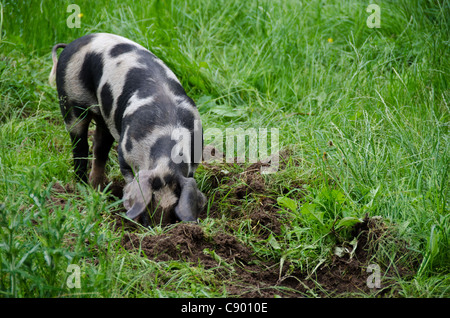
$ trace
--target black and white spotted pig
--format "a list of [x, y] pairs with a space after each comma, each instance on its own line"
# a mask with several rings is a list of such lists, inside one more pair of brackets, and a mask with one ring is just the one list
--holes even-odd
[[[140, 221], [146, 225], [157, 222], [196, 221], [207, 200], [198, 189], [193, 176], [201, 157], [203, 142], [201, 123], [199, 113], [192, 99], [188, 97], [174, 73], [157, 57], [139, 44], [120, 36], [104, 33], [86, 35], [68, 44], [57, 44], [52, 49], [53, 66], [50, 76], [50, 81], [56, 77], [56, 82], [61, 111], [72, 141], [75, 172], [79, 179], [87, 182], [88, 132], [89, 123], [93, 119], [96, 125], [93, 143], [93, 162], [88, 181], [95, 187], [103, 185], [105, 178], [105, 166], [110, 149], [115, 139], [118, 143], [118, 152], [120, 168], [127, 184], [124, 189], [124, 205], [130, 218], [136, 219], [140, 216]], [[60, 47], [64, 48], [58, 61], [56, 51]], [[153, 218], [148, 216], [147, 212], [154, 213]]]

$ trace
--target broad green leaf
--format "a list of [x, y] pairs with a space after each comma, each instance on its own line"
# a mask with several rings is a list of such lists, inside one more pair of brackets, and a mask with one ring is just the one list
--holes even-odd
[[278, 197], [277, 200], [278, 204], [283, 207], [287, 208], [294, 212], [297, 210], [297, 203], [296, 201], [286, 197]]
[[305, 203], [302, 207], [300, 211], [303, 216], [314, 219], [318, 221], [322, 225], [324, 225], [323, 220], [323, 218], [324, 212], [320, 211], [317, 209], [317, 205], [313, 203]]
[[343, 204], [346, 200], [345, 195], [342, 191], [338, 190], [332, 190], [332, 196], [338, 203]]
[[275, 237], [271, 234], [268, 239], [269, 240], [267, 240], [270, 245], [276, 250], [282, 249], [281, 248]]
[[361, 219], [354, 217], [343, 217], [338, 223], [336, 227], [337, 228], [344, 227], [342, 226], [349, 227], [350, 227], [358, 223], [361, 223], [362, 221]]

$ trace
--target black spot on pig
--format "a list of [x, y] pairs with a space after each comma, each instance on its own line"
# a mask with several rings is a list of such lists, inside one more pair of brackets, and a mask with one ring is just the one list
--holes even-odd
[[109, 117], [112, 109], [113, 97], [111, 88], [109, 84], [105, 83], [102, 88], [100, 96], [103, 110], [106, 117]]
[[122, 174], [123, 174], [125, 178], [127, 178], [131, 179], [133, 176], [133, 172], [131, 167], [125, 160], [123, 154], [122, 148], [120, 147], [118, 147], [118, 156], [119, 166]]
[[123, 115], [128, 105], [129, 100], [136, 91], [138, 93], [137, 98], [142, 99], [151, 96], [154, 91], [152, 85], [148, 85], [148, 81], [149, 75], [147, 69], [137, 68], [131, 68], [126, 75], [125, 83], [123, 87], [120, 95], [117, 102], [117, 107], [114, 118], [115, 125], [120, 134], [120, 130], [121, 131]]
[[167, 81], [169, 85], [170, 90], [176, 95], [178, 96], [182, 96], [186, 95], [184, 88], [181, 85], [178, 81], [176, 81], [173, 79], [168, 78]]
[[128, 138], [125, 144], [125, 149], [126, 147], [127, 152], [131, 152], [133, 148], [132, 142], [131, 138]]
[[80, 81], [87, 90], [94, 94], [97, 89], [101, 78], [103, 74], [103, 59], [102, 54], [90, 52], [86, 54], [82, 67], [80, 71], [79, 78]]
[[172, 150], [176, 144], [176, 141], [171, 139], [171, 136], [167, 135], [166, 135], [159, 137], [152, 146], [150, 150], [150, 154], [151, 158], [152, 159], [156, 161], [160, 158], [163, 157], [167, 157], [165, 156], [170, 155]]
[[135, 45], [134, 45], [127, 43], [121, 43], [116, 45], [111, 49], [110, 54], [110, 56], [113, 57], [113, 58], [125, 53], [129, 52], [135, 49]]
[[190, 131], [194, 131], [194, 123], [195, 117], [191, 110], [189, 109], [179, 107], [177, 110], [178, 114], [179, 123]]
[[159, 72], [161, 71], [162, 67], [155, 61], [157, 58], [154, 54], [149, 51], [140, 49], [136, 51], [139, 56], [138, 61], [138, 62], [143, 65], [149, 70], [153, 72], [156, 70]]

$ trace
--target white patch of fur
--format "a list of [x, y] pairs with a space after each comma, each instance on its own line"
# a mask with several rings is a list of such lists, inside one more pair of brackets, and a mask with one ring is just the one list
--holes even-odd
[[131, 97], [128, 102], [129, 104], [125, 110], [123, 116], [127, 116], [131, 115], [142, 106], [152, 103], [155, 99], [153, 96], [145, 97], [147, 98], [139, 99], [137, 96], [137, 92], [135, 92]]
[[[175, 190], [167, 186], [163, 186], [160, 190], [154, 192], [155, 198], [155, 204], [159, 206], [160, 208], [165, 209], [172, 208], [176, 203], [178, 199], [175, 194], [173, 190]], [[156, 175], [163, 179], [165, 178], [163, 177], [170, 174], [174, 172], [172, 172], [169, 167], [170, 159], [169, 157], [161, 157], [154, 164], [156, 168], [153, 169], [155, 177]]]
[[159, 190], [154, 192], [154, 196], [155, 204], [160, 208], [164, 210], [171, 208], [176, 204], [178, 199], [173, 190], [169, 187], [164, 186]]
[[82, 83], [79, 78], [79, 74], [87, 53], [91, 51], [90, 43], [87, 45], [83, 46], [80, 50], [73, 54], [67, 64], [64, 81], [64, 87], [68, 97], [70, 95], [70, 99], [89, 104], [97, 104], [96, 97], [88, 94]]
[[169, 157], [161, 157], [155, 162], [155, 166], [154, 170], [159, 172], [157, 173], [161, 176], [167, 175], [171, 173], [171, 171], [169, 167], [170, 159]]
[[133, 45], [141, 49], [146, 50], [148, 50], [136, 42], [135, 42], [124, 37], [118, 35], [107, 33], [97, 33], [95, 39], [95, 41], [100, 45], [95, 45], [91, 48], [97, 53], [106, 53], [105, 50], [106, 47], [112, 48], [114, 46], [118, 44], [125, 43]]

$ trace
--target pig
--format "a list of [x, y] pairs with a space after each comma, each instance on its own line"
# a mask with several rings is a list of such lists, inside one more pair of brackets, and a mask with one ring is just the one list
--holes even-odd
[[[114, 140], [118, 143], [118, 162], [126, 184], [123, 190], [123, 203], [128, 217], [137, 220], [145, 226], [179, 221], [196, 222], [206, 203], [206, 196], [198, 189], [194, 174], [201, 160], [203, 145], [203, 133], [200, 115], [194, 102], [187, 94], [173, 71], [160, 59], [144, 47], [122, 36], [105, 33], [96, 33], [83, 36], [68, 44], [56, 44], [52, 50], [53, 65], [49, 78], [51, 83], [56, 81], [59, 103], [64, 122], [72, 143], [75, 174], [80, 181], [89, 182], [94, 188], [103, 187], [106, 181], [105, 166]], [[92, 167], [88, 178], [88, 126], [93, 119], [96, 126], [93, 138], [93, 158]], [[63, 48], [58, 60], [56, 51]]]

